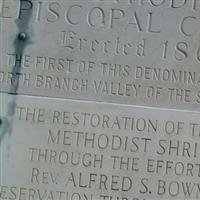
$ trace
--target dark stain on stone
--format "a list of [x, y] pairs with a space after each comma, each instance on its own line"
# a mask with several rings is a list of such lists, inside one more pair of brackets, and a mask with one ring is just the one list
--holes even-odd
[[[31, 44], [30, 38], [28, 37], [30, 22], [32, 13], [32, 9], [33, 5], [32, 0], [20, 0], [20, 10], [19, 19], [16, 20], [16, 22], [18, 29], [18, 34], [17, 34], [13, 44], [15, 51], [15, 55], [23, 55], [25, 49], [27, 45]], [[17, 76], [13, 80], [13, 85], [10, 89], [10, 94], [12, 94], [17, 95], [19, 86]], [[21, 71], [21, 63], [19, 64], [16, 62], [13, 68], [12, 73], [13, 74], [19, 74]]]
[[[20, 8], [19, 19], [16, 19], [15, 23], [16, 23], [18, 29], [18, 33], [16, 33], [16, 36], [14, 40], [13, 45], [15, 55], [19, 55], [19, 56], [23, 55], [25, 49], [30, 43], [31, 45], [31, 40], [29, 36], [30, 26], [33, 4], [32, 0], [20, 0]], [[14, 64], [12, 71], [13, 77], [13, 82], [12, 86], [11, 86], [8, 94], [13, 95], [9, 103], [8, 101], [7, 112], [5, 119], [1, 125], [0, 128], [0, 144], [7, 131], [10, 135], [12, 132], [12, 130], [13, 118], [15, 114], [18, 91], [19, 87], [19, 83], [17, 75], [21, 72], [21, 63], [15, 62], [15, 66]]]

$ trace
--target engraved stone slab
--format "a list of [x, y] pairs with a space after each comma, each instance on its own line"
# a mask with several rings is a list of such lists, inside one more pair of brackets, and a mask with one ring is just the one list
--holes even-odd
[[[200, 118], [199, 112], [150, 108], [144, 107], [92, 102], [87, 102], [26, 96], [20, 95], [17, 100], [16, 109], [11, 133], [4, 135], [1, 139], [1, 169], [0, 199], [53, 200], [97, 200], [109, 200], [113, 199], [126, 200], [165, 199], [200, 199], [200, 193]], [[8, 103], [14, 96], [1, 95], [2, 105], [1, 116], [6, 116]]]
[[[0, 54], [1, 58], [0, 85], [2, 92], [15, 91], [11, 88], [18, 86], [18, 93], [34, 95], [113, 102], [127, 104], [154, 106], [173, 108], [199, 110], [200, 98], [200, 28], [200, 0], [87, 0], [83, 1], [77, 0], [56, 0], [52, 1], [48, 0], [0, 0], [1, 48]], [[19, 42], [17, 36], [19, 32], [25, 32], [29, 35], [26, 40]]]

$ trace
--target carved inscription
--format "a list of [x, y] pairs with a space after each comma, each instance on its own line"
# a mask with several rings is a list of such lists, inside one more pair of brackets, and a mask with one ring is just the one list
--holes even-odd
[[[77, 99], [93, 100], [129, 104], [166, 107], [184, 109], [198, 109], [200, 101], [200, 69], [199, 18], [200, 4], [198, 0], [122, 0], [104, 1], [100, 0], [74, 1], [24, 1], [0, 0], [0, 19], [5, 25], [1, 45], [5, 51], [0, 52], [2, 59], [2, 66], [0, 72], [0, 85], [3, 91], [7, 91], [12, 87], [19, 85], [19, 93]], [[27, 46], [21, 55], [13, 51], [13, 44], [8, 42], [14, 35], [10, 35], [14, 22], [22, 22], [31, 11], [31, 21], [27, 31], [30, 37]], [[20, 73], [14, 73], [16, 67], [21, 67]]]
[[148, 108], [139, 108], [132, 106], [121, 106], [102, 103], [86, 103], [77, 101], [49, 99], [20, 96], [16, 110], [14, 127], [8, 160], [9, 165], [5, 172], [8, 176], [7, 181], [1, 183], [0, 188], [1, 199], [52, 200], [93, 200], [97, 199], [108, 200], [114, 199], [125, 200], [168, 199], [200, 199], [200, 186], [199, 182], [200, 174], [200, 144], [199, 140], [200, 134], [199, 113]]
[[[19, 200], [139, 200], [162, 199], [200, 199], [200, 112], [200, 43], [199, 39], [200, 31], [200, 0], [76, 0], [0, 0], [0, 30], [1, 34], [0, 47], [0, 88], [1, 92], [0, 159], [0, 199]], [[16, 47], [16, 37], [19, 33], [20, 24], [27, 24], [25, 32], [26, 40], [18, 41], [20, 45]], [[16, 96], [11, 95], [11, 91], [18, 92]], [[21, 44], [23, 50], [17, 50]], [[25, 23], [28, 17], [30, 23]]]

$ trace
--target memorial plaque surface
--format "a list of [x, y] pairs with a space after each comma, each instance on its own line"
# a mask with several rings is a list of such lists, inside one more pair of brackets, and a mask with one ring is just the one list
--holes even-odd
[[[199, 109], [200, 97], [199, 85], [200, 81], [200, 47], [199, 34], [200, 2], [196, 0], [107, 0], [66, 1], [68, 0], [56, 1], [39, 0], [29, 1], [1, 0], [1, 32], [2, 38], [1, 47], [1, 67], [0, 80], [2, 91], [8, 92], [11, 87], [19, 86], [18, 92], [25, 94], [101, 101], [152, 106], [159, 106], [171, 108], [192, 109]], [[16, 39], [17, 32], [27, 32], [28, 36], [27, 41], [19, 43]], [[20, 65], [20, 70], [15, 69]]]
[[[132, 200], [141, 199], [200, 199], [200, 148], [199, 137], [200, 133], [199, 114], [195, 112], [144, 108], [143, 109], [133, 106], [121, 106], [104, 103], [86, 102], [70, 100], [61, 100], [20, 96], [16, 108], [12, 134], [4, 136], [3, 144], [8, 144], [9, 148], [5, 148], [2, 154], [4, 162], [2, 173], [3, 179], [1, 186], [1, 199], [51, 199], [55, 200], [78, 199], [101, 200], [114, 199]], [[9, 100], [9, 96], [3, 96], [3, 101]]]
[[200, 199], [200, 60], [200, 0], [43, 0], [0, 0], [0, 155], [0, 199], [21, 200], [136, 200], [161, 199]]

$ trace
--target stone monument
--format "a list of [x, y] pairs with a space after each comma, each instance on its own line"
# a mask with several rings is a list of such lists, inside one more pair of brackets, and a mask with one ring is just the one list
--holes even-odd
[[200, 199], [200, 27], [200, 0], [194, 0], [8, 0], [0, 0], [0, 167], [0, 199], [19, 200], [139, 200], [162, 199]]

